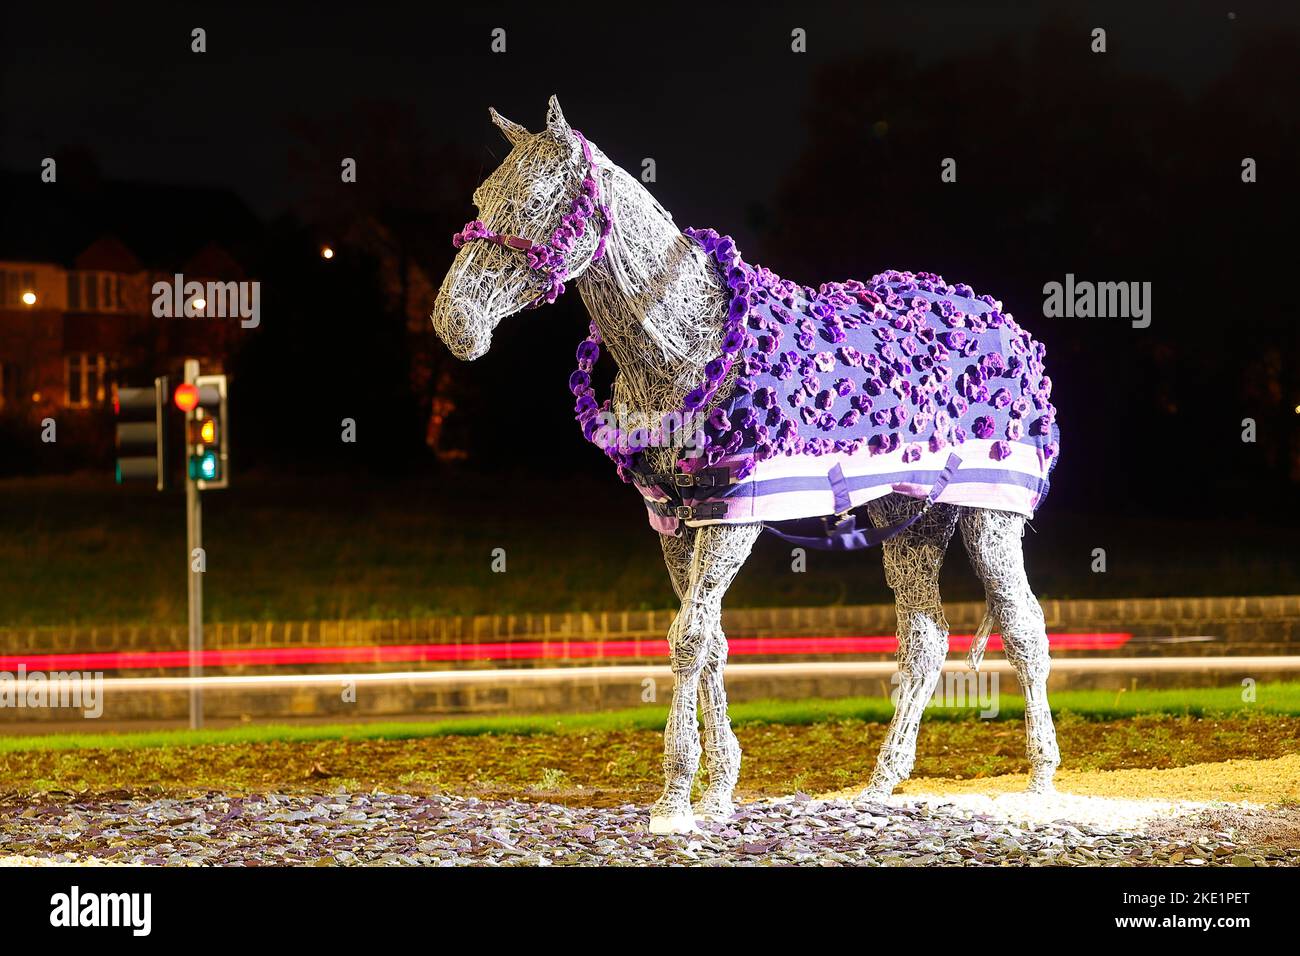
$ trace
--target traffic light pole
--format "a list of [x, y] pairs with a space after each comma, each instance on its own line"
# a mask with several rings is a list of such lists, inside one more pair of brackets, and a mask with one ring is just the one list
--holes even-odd
[[[202, 603], [202, 571], [196, 569], [196, 549], [202, 549], [202, 520], [201, 497], [197, 482], [186, 478], [188, 598], [189, 674], [192, 679], [202, 677], [203, 620]], [[200, 729], [203, 722], [202, 692], [196, 683], [191, 685], [189, 705], [189, 724], [191, 729]], [[187, 360], [184, 365], [184, 382], [192, 385], [198, 377], [199, 363], [194, 360]], [[187, 443], [187, 458], [190, 449]]]
[[[203, 726], [203, 701], [197, 678], [203, 675], [203, 576], [206, 569], [206, 556], [203, 552], [201, 492], [229, 487], [229, 452], [227, 375], [223, 374], [199, 375], [199, 360], [189, 359], [184, 362], [183, 382], [169, 399], [185, 416], [186, 540], [189, 670], [191, 681], [188, 722], [193, 730]], [[169, 430], [164, 411], [168, 404], [168, 377], [155, 377], [153, 389], [113, 385], [116, 451], [115, 482], [152, 479], [160, 492], [168, 488], [167, 435]], [[153, 412], [153, 421], [143, 420], [145, 411]]]

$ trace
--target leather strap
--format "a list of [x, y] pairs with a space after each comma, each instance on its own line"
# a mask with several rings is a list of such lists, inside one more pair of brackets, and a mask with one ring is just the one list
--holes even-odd
[[713, 519], [725, 517], [728, 509], [726, 502], [706, 502], [695, 505], [675, 505], [671, 502], [659, 502], [646, 500], [646, 506], [651, 512], [662, 517], [675, 517], [681, 520], [692, 520]]
[[680, 494], [673, 489], [692, 488], [714, 488], [725, 487], [730, 484], [730, 471], [726, 468], [702, 469], [695, 473], [647, 473], [631, 471], [631, 476], [637, 484], [647, 487], [661, 487], [670, 494]]

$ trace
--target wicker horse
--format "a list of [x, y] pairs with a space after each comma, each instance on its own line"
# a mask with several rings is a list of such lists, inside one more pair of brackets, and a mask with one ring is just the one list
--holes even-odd
[[[949, 644], [938, 588], [940, 565], [957, 524], [986, 593], [987, 613], [970, 651], [976, 668], [991, 630], [998, 629], [1025, 695], [1031, 790], [1050, 791], [1059, 756], [1046, 691], [1049, 660], [1043, 615], [1026, 577], [1021, 546], [1024, 523], [1042, 501], [1059, 444], [1042, 349], [993, 298], [928, 273], [884, 272], [870, 280], [803, 287], [745, 262], [731, 239], [708, 230], [681, 230], [644, 187], [569, 126], [552, 97], [545, 130], [535, 134], [489, 111], [513, 149], [473, 195], [479, 216], [452, 239], [458, 252], [438, 294], [431, 321], [453, 355], [468, 361], [487, 353], [496, 324], [517, 312], [551, 302], [574, 280], [592, 318], [569, 383], [581, 432], [615, 462], [619, 476], [642, 494], [681, 607], [668, 633], [675, 687], [665, 733], [665, 790], [650, 812], [653, 832], [682, 832], [732, 814], [741, 751], [729, 723], [723, 676], [728, 646], [720, 624], [723, 596], [764, 528], [798, 543], [837, 549], [881, 544], [887, 582], [896, 596], [900, 681], [896, 710], [863, 798], [883, 799], [912, 771], [919, 721], [938, 680]], [[618, 366], [611, 400], [596, 400], [591, 375], [603, 346]], [[708, 785], [694, 808], [689, 797], [702, 753], [696, 707], [702, 712]]]

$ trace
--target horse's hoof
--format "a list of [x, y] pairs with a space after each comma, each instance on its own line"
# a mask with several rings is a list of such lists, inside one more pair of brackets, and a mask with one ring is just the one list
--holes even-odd
[[729, 821], [735, 813], [734, 804], [728, 799], [711, 798], [706, 795], [693, 809], [693, 815], [696, 820], [721, 823]]
[[649, 833], [660, 835], [683, 834], [698, 831], [694, 813], [680, 813], [666, 816], [651, 816], [649, 827]]
[[860, 802], [883, 803], [887, 801], [892, 794], [892, 789], [886, 789], [882, 787], [868, 787], [859, 793], [857, 800]]

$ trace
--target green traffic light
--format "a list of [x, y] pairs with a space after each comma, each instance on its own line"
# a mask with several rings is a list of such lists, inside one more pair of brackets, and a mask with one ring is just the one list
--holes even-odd
[[188, 473], [190, 480], [214, 480], [218, 477], [219, 467], [216, 451], [208, 451], [198, 455], [191, 455], [189, 459]]

